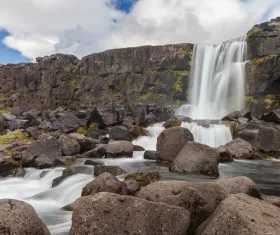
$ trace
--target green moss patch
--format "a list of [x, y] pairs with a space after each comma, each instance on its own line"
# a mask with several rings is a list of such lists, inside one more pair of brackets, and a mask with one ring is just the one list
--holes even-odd
[[249, 104], [256, 104], [259, 102], [252, 96], [245, 96], [245, 102]]
[[8, 131], [5, 135], [1, 135], [0, 138], [0, 144], [9, 144], [13, 143], [17, 141], [23, 142], [28, 140], [28, 135], [22, 132], [22, 130], [17, 130], [13, 131]]
[[193, 50], [189, 48], [180, 48], [178, 51], [179, 54], [183, 54], [189, 57], [192, 57]]
[[4, 106], [6, 105], [0, 104], [0, 113], [12, 114], [11, 113], [11, 108], [7, 107]]
[[1, 93], [0, 96], [0, 101], [4, 101], [8, 100], [9, 97], [6, 95]]

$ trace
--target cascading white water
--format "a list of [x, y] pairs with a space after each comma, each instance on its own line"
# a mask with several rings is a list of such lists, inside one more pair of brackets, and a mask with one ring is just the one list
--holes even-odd
[[196, 45], [193, 52], [190, 91], [190, 105], [183, 105], [179, 111], [179, 113], [194, 119], [206, 119], [215, 120], [220, 119], [224, 116], [233, 111], [239, 111], [243, 109], [244, 105], [244, 87], [245, 65], [247, 58], [247, 48], [246, 37], [225, 42], [219, 45]]
[[[177, 114], [189, 117], [195, 120], [219, 120], [230, 112], [243, 110], [244, 104], [244, 97], [245, 65], [247, 58], [247, 48], [246, 37], [225, 42], [219, 45], [196, 45], [194, 49], [192, 60], [192, 66], [190, 86], [190, 104], [183, 105], [177, 110]], [[219, 125], [211, 125], [206, 128], [191, 122], [188, 126], [194, 136], [196, 141], [213, 147], [225, 144], [231, 140], [230, 132], [228, 127]]]

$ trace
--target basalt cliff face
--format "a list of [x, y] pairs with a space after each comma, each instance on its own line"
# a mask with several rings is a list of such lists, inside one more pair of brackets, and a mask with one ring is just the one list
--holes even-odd
[[271, 109], [280, 108], [280, 17], [279, 17], [268, 22], [255, 26], [248, 32], [247, 37], [248, 49], [250, 62], [247, 63], [246, 86], [246, 91], [247, 95], [245, 98], [247, 104], [253, 112], [258, 115]]
[[[82, 108], [102, 107], [113, 104], [130, 106], [136, 103], [153, 103], [165, 106], [182, 104], [188, 101], [188, 86], [190, 74], [192, 55], [194, 44], [175, 44], [177, 45], [149, 46], [110, 50], [89, 55], [80, 60], [72, 55], [57, 54], [37, 59], [37, 63], [0, 65], [0, 105], [10, 108], [16, 105], [25, 111], [33, 108], [40, 109], [52, 109], [62, 106], [75, 109]], [[246, 65], [246, 105], [257, 115], [280, 107], [280, 17], [253, 27], [247, 34], [249, 61]]]
[[117, 49], [89, 55], [80, 60], [72, 55], [57, 54], [50, 56], [36, 59], [37, 63], [9, 65], [0, 65], [0, 102], [11, 107], [15, 104], [24, 110], [33, 108], [40, 109], [53, 109], [59, 106], [66, 106], [72, 108], [88, 108], [102, 106], [113, 103], [123, 105], [127, 105], [134, 104], [138, 102], [144, 103], [155, 103], [161, 105], [180, 104], [186, 101], [187, 97], [187, 89], [191, 65], [191, 61], [193, 46], [192, 44], [180, 44], [176, 45], [154, 46], [146, 46], [134, 48]]

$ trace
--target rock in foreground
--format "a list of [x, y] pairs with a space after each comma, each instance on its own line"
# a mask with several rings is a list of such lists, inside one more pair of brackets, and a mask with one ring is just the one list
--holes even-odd
[[151, 202], [138, 198], [127, 196], [121, 196], [116, 194], [106, 193], [99, 193], [99, 194], [78, 199], [75, 206], [72, 219], [72, 226], [70, 231], [70, 235], [87, 234], [92, 234], [99, 235], [126, 234], [130, 235], [134, 234], [157, 235], [186, 235], [189, 224], [189, 212], [182, 208], [160, 203]]
[[196, 235], [215, 235], [219, 234], [228, 235], [262, 235], [266, 234], [273, 235], [280, 235], [280, 210], [278, 207], [271, 205], [267, 202], [256, 199], [244, 194], [237, 194], [230, 196], [223, 201], [219, 205], [212, 216], [207, 219], [197, 230]]
[[185, 145], [188, 141], [193, 141], [194, 139], [192, 134], [188, 129], [180, 127], [172, 127], [165, 130], [161, 133], [157, 139], [157, 159], [161, 161], [167, 161], [172, 162], [174, 159]]
[[0, 234], [3, 235], [50, 235], [50, 234], [46, 226], [39, 217], [31, 205], [21, 201], [8, 199], [2, 199], [0, 202]]
[[219, 176], [218, 166], [219, 162], [219, 154], [217, 150], [206, 145], [194, 142], [188, 142], [179, 153], [176, 157], [171, 166], [169, 171], [178, 172], [185, 172], [198, 174], [202, 174], [217, 177], [215, 176]]

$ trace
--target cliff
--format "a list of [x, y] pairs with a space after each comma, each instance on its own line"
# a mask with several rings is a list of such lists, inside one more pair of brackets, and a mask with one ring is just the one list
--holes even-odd
[[247, 94], [245, 98], [247, 103], [251, 110], [255, 112], [257, 115], [275, 108], [280, 108], [280, 37], [280, 16], [278, 18], [255, 26], [248, 32], [247, 37], [248, 49], [250, 62], [247, 63], [246, 72], [247, 70], [246, 79], [246, 92]]
[[0, 102], [11, 107], [15, 104], [25, 110], [33, 108], [40, 109], [44, 109], [48, 108], [53, 109], [59, 106], [67, 106], [71, 108], [89, 108], [93, 106], [103, 106], [113, 102], [116, 104], [127, 105], [139, 102], [144, 103], [156, 103], [161, 105], [180, 104], [186, 101], [187, 95], [187, 89], [190, 70], [193, 44], [180, 44], [176, 45], [154, 46], [146, 46], [134, 48], [117, 49], [89, 55], [80, 60], [72, 55], [57, 54], [47, 57], [37, 58], [37, 63], [0, 65]]

